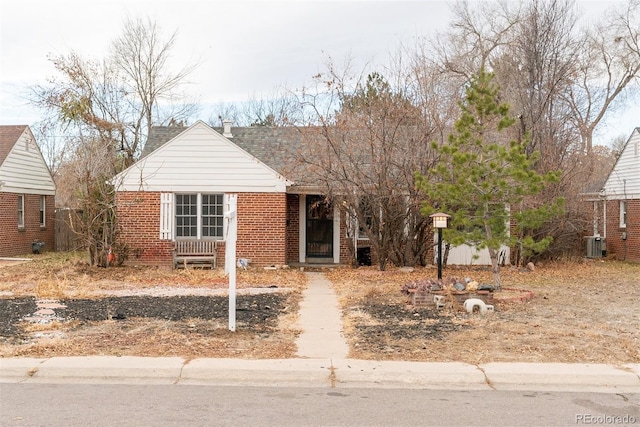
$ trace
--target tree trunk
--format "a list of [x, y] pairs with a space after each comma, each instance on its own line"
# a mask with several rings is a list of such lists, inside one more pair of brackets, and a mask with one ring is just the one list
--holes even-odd
[[495, 286], [497, 291], [501, 291], [502, 287], [501, 279], [500, 274], [500, 268], [498, 260], [498, 253], [495, 249], [489, 248], [489, 253], [491, 261], [492, 267], [492, 272], [494, 276]]

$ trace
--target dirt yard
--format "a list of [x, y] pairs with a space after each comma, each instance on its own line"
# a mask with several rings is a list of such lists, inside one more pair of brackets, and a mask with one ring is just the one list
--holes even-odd
[[[229, 317], [228, 281], [220, 270], [183, 270], [171, 271], [152, 267], [134, 266], [107, 268], [91, 268], [82, 260], [82, 254], [44, 254], [29, 262], [3, 263], [0, 267], [0, 357], [44, 357], [78, 355], [118, 355], [204, 357], [284, 358], [295, 356], [295, 339], [299, 333], [295, 325], [300, 294], [306, 283], [306, 277], [299, 271], [237, 271], [236, 332], [229, 331]], [[33, 316], [41, 311], [54, 310], [51, 315]]]
[[[304, 274], [296, 270], [265, 271], [256, 269], [238, 272], [237, 332], [228, 332], [228, 312], [227, 281], [220, 271], [194, 270], [169, 271], [150, 267], [89, 268], [78, 254], [43, 254], [28, 262], [0, 264], [0, 357], [44, 357], [68, 355], [125, 355], [202, 357], [282, 358], [294, 357], [298, 303], [306, 282]], [[436, 277], [436, 269], [417, 269], [411, 273], [398, 270], [380, 272], [372, 268], [326, 270], [325, 274], [333, 282], [343, 307], [345, 327], [353, 358], [387, 360], [461, 361], [471, 363], [498, 361], [549, 362], [640, 363], [640, 266], [614, 261], [584, 262], [540, 265], [532, 272], [505, 268], [502, 273], [504, 287], [533, 291], [535, 298], [521, 303], [507, 301], [524, 293], [506, 290], [495, 294], [495, 312], [484, 315], [466, 313], [459, 304], [450, 303], [443, 309], [412, 306], [412, 299], [401, 291], [403, 285], [413, 280]], [[447, 268], [443, 276], [468, 277], [481, 283], [491, 283], [491, 274], [484, 269], [459, 269]], [[25, 321], [41, 308], [35, 304], [44, 300], [54, 303], [54, 317], [47, 322]]]

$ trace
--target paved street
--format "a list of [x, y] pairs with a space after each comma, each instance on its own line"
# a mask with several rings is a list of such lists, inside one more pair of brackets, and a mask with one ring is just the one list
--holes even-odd
[[151, 385], [67, 384], [0, 384], [0, 425], [7, 427], [18, 426], [149, 426], [236, 426], [241, 425], [264, 426], [401, 426], [410, 425], [433, 426], [485, 426], [490, 425], [537, 426], [599, 425], [640, 425], [640, 394], [532, 392], [524, 391], [476, 391], [420, 390], [369, 388], [337, 389], [325, 388]]
[[640, 364], [625, 365], [546, 363], [489, 363], [481, 364], [360, 360], [348, 358], [334, 293], [321, 273], [311, 273], [309, 291], [305, 292], [300, 314], [301, 333], [298, 357], [294, 359], [184, 359], [180, 357], [154, 357], [106, 356], [35, 358], [0, 358], [0, 426], [48, 426], [267, 425], [386, 425], [515, 425], [530, 426], [549, 425], [640, 424]]

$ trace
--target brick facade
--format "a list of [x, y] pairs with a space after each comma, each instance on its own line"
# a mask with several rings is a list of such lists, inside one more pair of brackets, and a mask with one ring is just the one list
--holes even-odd
[[[285, 194], [269, 193], [239, 193], [238, 198], [238, 236], [236, 250], [238, 258], [249, 258], [252, 266], [282, 265], [286, 263], [287, 200]], [[129, 247], [129, 263], [140, 263], [154, 265], [171, 266], [173, 241], [160, 239], [159, 233], [160, 215], [160, 192], [118, 192], [118, 216], [121, 238]], [[225, 244], [221, 241], [217, 249], [218, 267], [224, 266]]]
[[120, 233], [120, 238], [128, 245], [129, 255], [128, 263], [140, 263], [154, 265], [172, 266], [173, 255], [172, 251], [173, 245], [172, 241], [160, 240], [159, 235], [160, 213], [160, 192], [119, 192], [117, 196], [118, 216], [118, 222]]
[[[636, 262], [640, 262], [640, 198], [633, 200], [627, 200], [627, 223], [625, 228], [620, 228], [620, 200], [614, 200], [607, 201], [606, 208], [607, 225], [606, 232], [606, 250], [608, 256], [615, 256], [616, 259]], [[623, 239], [623, 233], [626, 233], [626, 239]]]
[[299, 204], [300, 196], [295, 194], [288, 194], [286, 199], [287, 207], [286, 232], [286, 262], [287, 264], [299, 262], [300, 251], [299, 250], [299, 242], [300, 234], [299, 230], [300, 220], [300, 213]]
[[32, 242], [42, 240], [45, 244], [41, 251], [55, 251], [55, 197], [51, 195], [45, 196], [45, 225], [41, 228], [40, 219], [40, 195], [32, 194], [24, 194], [24, 227], [18, 228], [18, 194], [10, 193], [0, 193], [0, 256], [8, 257], [28, 254], [32, 252]]
[[285, 193], [239, 193], [237, 207], [238, 215], [238, 227], [237, 254], [238, 258], [250, 258], [252, 266], [282, 265], [286, 263], [287, 205], [287, 198]]

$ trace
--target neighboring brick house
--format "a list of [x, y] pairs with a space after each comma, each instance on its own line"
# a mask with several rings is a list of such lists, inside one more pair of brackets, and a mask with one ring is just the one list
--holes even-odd
[[33, 242], [45, 242], [43, 250], [54, 250], [55, 238], [55, 183], [31, 131], [27, 125], [2, 125], [0, 129], [0, 257], [9, 257], [31, 253]]
[[[601, 244], [601, 250], [610, 256], [614, 256], [618, 259], [636, 262], [640, 262], [640, 127], [633, 130], [613, 168], [600, 191], [596, 194], [592, 194], [590, 200], [593, 204], [594, 210], [593, 236], [586, 237], [589, 239], [596, 237]], [[596, 256], [601, 256], [600, 252]]]
[[295, 177], [284, 175], [286, 157], [302, 140], [300, 128], [245, 127], [233, 128], [226, 121], [223, 129], [213, 129], [201, 120], [188, 127], [153, 127], [140, 160], [114, 178], [113, 182], [117, 189], [117, 207], [122, 240], [128, 245], [130, 262], [169, 266], [173, 264], [173, 247], [176, 240], [214, 240], [219, 260], [223, 260], [227, 220], [224, 215], [228, 195], [237, 194], [238, 233], [236, 251], [238, 258], [250, 259], [253, 266], [317, 263], [350, 263], [349, 248], [351, 243], [347, 237], [344, 215], [338, 207], [324, 204], [324, 199], [314, 187], [296, 185]]

